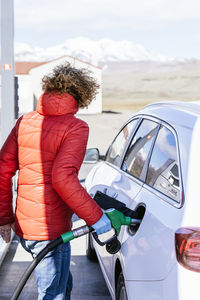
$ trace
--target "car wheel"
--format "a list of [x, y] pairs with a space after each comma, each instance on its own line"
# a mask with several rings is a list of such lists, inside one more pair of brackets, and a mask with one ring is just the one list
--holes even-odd
[[92, 242], [92, 238], [90, 232], [86, 237], [86, 255], [89, 260], [93, 261], [97, 261], [97, 256]]
[[116, 300], [128, 300], [125, 284], [124, 279], [122, 272], [121, 272], [118, 278], [116, 292]]

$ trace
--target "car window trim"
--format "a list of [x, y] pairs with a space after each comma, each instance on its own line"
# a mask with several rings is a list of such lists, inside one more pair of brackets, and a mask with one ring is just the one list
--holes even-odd
[[[184, 193], [183, 184], [182, 173], [180, 155], [180, 151], [178, 138], [176, 130], [168, 123], [157, 117], [152, 116], [145, 114], [138, 114], [133, 117], [126, 122], [120, 129], [118, 133], [111, 144], [108, 148], [108, 149], [106, 153], [106, 156], [109, 150], [109, 149], [121, 131], [127, 124], [135, 119], [139, 119], [135, 127], [129, 137], [124, 148], [124, 150], [121, 157], [121, 161], [119, 166], [117, 166], [109, 162], [105, 161], [106, 164], [122, 173], [127, 177], [132, 180], [135, 181], [142, 186], [157, 195], [163, 200], [177, 208], [181, 208], [183, 206], [184, 202]], [[143, 120], [144, 119], [151, 120], [159, 124], [158, 128], [159, 128], [155, 135], [154, 140], [147, 159], [148, 160], [148, 164], [146, 170], [146, 175], [147, 177], [147, 171], [149, 167], [150, 160], [155, 143], [156, 139], [158, 133], [160, 128], [162, 125], [167, 128], [174, 134], [176, 142], [177, 148], [177, 155], [179, 172], [180, 176], [179, 176], [181, 184], [180, 183], [181, 191], [181, 198], [180, 202], [177, 201], [172, 198], [171, 198], [147, 184], [146, 185], [146, 176], [145, 178], [145, 182], [140, 179], [126, 172], [122, 169], [123, 162], [128, 148], [133, 137], [134, 137], [135, 133]]]
[[146, 178], [147, 174], [147, 171], [149, 166], [149, 162], [151, 155], [153, 147], [154, 144], [158, 133], [161, 126], [160, 123], [161, 122], [155, 121], [155, 119], [149, 116], [150, 117], [142, 117], [142, 115], [141, 114], [140, 122], [137, 127], [135, 131], [135, 132], [133, 132], [131, 136], [128, 144], [123, 154], [123, 159], [120, 168], [121, 170], [125, 159], [125, 158], [128, 148], [134, 137], [138, 129], [143, 121], [144, 120], [148, 120], [153, 122], [157, 124], [157, 127], [155, 136], [153, 138], [152, 144], [150, 149], [145, 163], [143, 169], [142, 173], [142, 178], [138, 178], [133, 175], [130, 173], [126, 171], [122, 170], [124, 173], [128, 174], [133, 177], [136, 178], [144, 183], [145, 183]]
[[160, 124], [156, 122], [157, 124], [156, 132], [154, 137], [153, 138], [153, 139], [149, 152], [146, 160], [142, 171], [142, 176], [141, 181], [142, 179], [144, 183], [146, 182], [147, 172], [147, 171], [149, 167], [150, 160], [152, 153], [155, 143], [159, 130], [161, 126]]
[[174, 135], [176, 141], [177, 151], [178, 167], [179, 174], [180, 186], [181, 197], [180, 202], [176, 201], [169, 197], [171, 199], [177, 203], [180, 203], [182, 208], [182, 206], [184, 202], [184, 190], [183, 185], [182, 170], [181, 166], [180, 151], [178, 136], [177, 132], [176, 131], [171, 125], [166, 122], [162, 121], [161, 124], [162, 125], [169, 129]]
[[[179, 175], [180, 185], [180, 189], [181, 197], [180, 201], [176, 201], [176, 200], [166, 195], [160, 191], [154, 188], [146, 183], [146, 179], [145, 177], [144, 187], [148, 187], [152, 192], [152, 190], [159, 194], [160, 194], [160, 198], [178, 208], [180, 208], [183, 206], [184, 200], [184, 193], [182, 176], [181, 163], [180, 156], [180, 152], [178, 138], [176, 131], [171, 125], [164, 121], [159, 119], [160, 121], [160, 127], [163, 126], [169, 130], [170, 131], [171, 131], [175, 138], [176, 142], [176, 148], [178, 164]], [[150, 159], [149, 159], [148, 163], [148, 167], [147, 169], [148, 171], [150, 160]], [[154, 146], [155, 144], [156, 138], [154, 141]], [[151, 154], [152, 156], [153, 149], [152, 147], [152, 151]], [[146, 172], [146, 176], [147, 178], [147, 174]], [[151, 156], [150, 157], [151, 159]]]
[[120, 165], [119, 166], [119, 167], [121, 171], [122, 167], [126, 153], [129, 146], [135, 134], [140, 126], [142, 122], [142, 118], [137, 118], [133, 117], [131, 121], [135, 121], [133, 120], [138, 119], [138, 121], [135, 127], [132, 131], [126, 143], [122, 154], [121, 157]]
[[178, 163], [178, 168], [180, 176], [179, 175], [180, 181], [180, 186], [181, 198], [180, 202], [177, 201], [172, 198], [169, 197], [161, 192], [150, 186], [146, 183], [147, 171], [149, 167], [150, 160], [155, 143], [159, 129], [156, 133], [154, 140], [147, 159], [148, 160], [148, 164], [146, 169], [146, 173], [145, 182], [140, 179], [132, 175], [127, 172], [123, 171], [122, 166], [123, 166], [123, 162], [126, 154], [127, 149], [135, 134], [135, 132], [133, 132], [131, 136], [132, 136], [126, 146], [126, 151], [124, 151], [123, 156], [122, 162], [120, 168], [123, 173], [127, 175], [128, 174], [129, 176], [127, 177], [137, 179], [138, 181], [143, 182], [144, 186], [148, 187], [151, 191], [155, 191], [155, 193], [160, 195], [159, 197], [168, 203], [169, 203], [178, 208], [182, 207], [184, 203], [184, 194], [183, 183], [181, 166], [180, 153], [179, 143], [177, 133], [175, 129], [168, 123], [159, 118], [152, 116], [151, 116], [144, 114], [139, 114], [133, 117], [135, 118], [139, 118], [140, 120], [137, 125], [135, 131], [137, 130], [144, 118], [145, 119], [150, 120], [155, 122], [159, 124], [158, 128], [160, 129], [162, 125], [172, 132], [174, 135], [176, 142], [176, 147]]
[[[136, 116], [135, 116], [131, 118], [122, 126], [117, 134], [108, 148], [105, 155], [105, 162], [115, 166], [120, 169], [121, 169], [124, 157], [124, 153], [125, 153], [128, 146], [130, 142], [131, 136], [135, 134], [135, 132], [139, 126], [141, 122], [142, 121], [140, 117]], [[115, 164], [110, 163], [107, 161], [106, 160], [110, 147], [112, 146], [116, 139], [124, 128], [130, 123], [135, 120], [138, 119], [138, 121], [135, 127], [130, 134], [129, 137], [126, 142], [125, 145], [124, 149], [120, 158], [120, 162], [119, 166], [113, 165]]]

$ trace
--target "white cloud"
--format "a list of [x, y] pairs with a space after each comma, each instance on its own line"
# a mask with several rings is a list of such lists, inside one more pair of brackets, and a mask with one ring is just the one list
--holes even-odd
[[68, 25], [73, 32], [74, 26], [80, 26], [80, 24], [86, 27], [93, 26], [98, 28], [101, 26], [107, 28], [114, 25], [121, 24], [122, 22], [129, 23], [136, 27], [145, 27], [145, 24], [154, 26], [155, 24], [172, 21], [175, 22], [187, 20], [200, 19], [200, 0], [194, 0], [140, 0], [75, 0], [71, 1], [63, 0], [15, 0], [15, 22], [17, 28], [24, 28], [24, 26], [37, 29], [46, 30], [50, 29], [54, 31], [60, 29], [64, 26]]
[[95, 41], [107, 38], [117, 41], [126, 40], [141, 44], [154, 51], [164, 53], [169, 56], [184, 57], [199, 57], [200, 50], [196, 47], [199, 38], [193, 36], [198, 35], [198, 31], [200, 20], [200, 0], [72, 0], [14, 0], [15, 8], [15, 40], [18, 42], [25, 42], [31, 45], [43, 47], [48, 47], [60, 44], [69, 39], [80, 37], [86, 37]]
[[200, 33], [196, 35], [193, 37], [193, 42], [198, 43], [200, 43]]

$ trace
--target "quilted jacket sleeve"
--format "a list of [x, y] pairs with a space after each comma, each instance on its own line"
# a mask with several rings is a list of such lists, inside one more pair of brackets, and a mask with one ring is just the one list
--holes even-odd
[[8, 224], [14, 222], [14, 217], [12, 203], [13, 194], [12, 193], [12, 178], [15, 174], [15, 173], [18, 168], [18, 156], [17, 151], [18, 153], [17, 140], [17, 131], [16, 126], [15, 126], [8, 137], [3, 146], [0, 152], [0, 226]]
[[81, 185], [78, 178], [78, 172], [80, 168], [83, 161], [86, 149], [88, 137], [88, 128], [87, 124], [79, 120], [76, 125], [68, 133], [58, 153], [54, 162], [52, 173], [52, 183], [54, 188], [60, 196], [73, 211], [89, 225], [92, 225], [98, 221], [102, 215], [101, 209]]

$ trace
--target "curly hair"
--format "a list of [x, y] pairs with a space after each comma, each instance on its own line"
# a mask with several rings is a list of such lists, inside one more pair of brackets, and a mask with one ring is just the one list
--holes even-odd
[[99, 89], [99, 85], [91, 74], [92, 72], [87, 69], [78, 69], [71, 66], [67, 61], [65, 64], [59, 65], [54, 68], [51, 74], [45, 75], [42, 79], [42, 88], [44, 92], [56, 92], [61, 94], [68, 93], [73, 96], [76, 100], [79, 108], [84, 108], [88, 106], [95, 97]]

